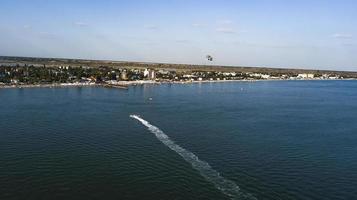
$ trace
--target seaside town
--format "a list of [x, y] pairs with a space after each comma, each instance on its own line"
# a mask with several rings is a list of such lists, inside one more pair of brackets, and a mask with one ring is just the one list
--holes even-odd
[[155, 83], [171, 82], [176, 83], [231, 81], [277, 80], [330, 80], [345, 79], [344, 77], [334, 74], [315, 74], [309, 73], [293, 74], [295, 73], [285, 74], [279, 73], [269, 74], [250, 72], [233, 72], [211, 71], [183, 71], [147, 68], [120, 68], [104, 66], [96, 67], [90, 67], [52, 66], [48, 67], [45, 65], [41, 66], [25, 65], [18, 65], [12, 66], [0, 65], [0, 87], [15, 87], [48, 86], [71, 86], [100, 85], [116, 87], [125, 87], [132, 84]]

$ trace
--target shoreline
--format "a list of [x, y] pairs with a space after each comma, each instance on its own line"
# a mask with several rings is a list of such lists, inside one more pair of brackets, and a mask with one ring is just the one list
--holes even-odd
[[59, 84], [55, 83], [57, 84], [33, 84], [15, 85], [0, 85], [0, 89], [11, 89], [18, 88], [16, 89], [29, 88], [57, 88], [76, 87], [106, 87], [110, 88], [127, 89], [127, 86], [119, 85], [104, 84], [90, 83], [65, 83]]
[[244, 80], [213, 80], [191, 81], [148, 81], [144, 80], [138, 81], [119, 81], [115, 84], [101, 83], [65, 83], [43, 84], [35, 84], [13, 85], [0, 85], [0, 89], [27, 88], [54, 88], [77, 87], [103, 87], [123, 89], [128, 89], [129, 86], [144, 85], [148, 84], [152, 85], [167, 84], [188, 84], [211, 83], [215, 83], [238, 82], [252, 82], [275, 81], [356, 81], [357, 79], [302, 79], [298, 80], [280, 79], [264, 79], [248, 80], [242, 79]]

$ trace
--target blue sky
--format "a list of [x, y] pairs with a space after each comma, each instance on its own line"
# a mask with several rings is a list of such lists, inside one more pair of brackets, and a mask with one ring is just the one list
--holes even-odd
[[357, 71], [357, 1], [351, 0], [208, 0], [130, 0], [125, 1], [69, 0], [0, 0], [0, 55], [98, 59], [180, 63], [207, 64], [205, 57], [208, 53], [215, 58], [212, 64], [223, 65], [256, 66], [302, 68], [349, 70]]

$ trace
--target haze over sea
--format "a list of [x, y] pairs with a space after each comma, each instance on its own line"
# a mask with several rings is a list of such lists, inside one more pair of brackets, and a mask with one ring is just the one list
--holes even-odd
[[171, 84], [132, 86], [127, 90], [95, 87], [68, 88], [0, 89], [0, 199], [189, 199], [320, 199], [357, 199], [357, 81], [260, 81], [193, 84]]

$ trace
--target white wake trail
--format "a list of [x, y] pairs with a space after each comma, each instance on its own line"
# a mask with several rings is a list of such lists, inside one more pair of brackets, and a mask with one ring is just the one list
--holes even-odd
[[238, 185], [234, 182], [223, 177], [206, 162], [201, 160], [194, 154], [178, 145], [173, 141], [161, 130], [157, 127], [151, 124], [137, 115], [130, 115], [130, 117], [137, 120], [147, 127], [149, 131], [153, 133], [157, 138], [160, 141], [172, 150], [178, 154], [186, 161], [191, 164], [193, 168], [197, 170], [205, 179], [214, 184], [217, 189], [218, 189], [224, 194], [228, 196], [232, 199], [245, 199], [256, 200], [256, 198], [250, 194], [243, 193], [240, 189]]

